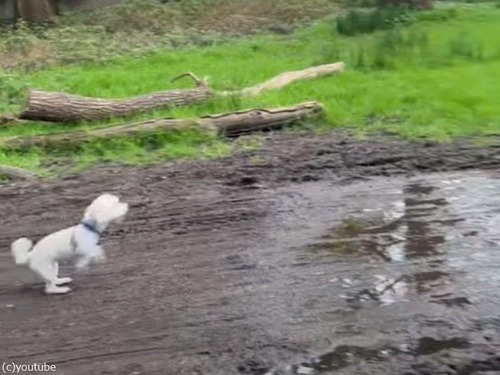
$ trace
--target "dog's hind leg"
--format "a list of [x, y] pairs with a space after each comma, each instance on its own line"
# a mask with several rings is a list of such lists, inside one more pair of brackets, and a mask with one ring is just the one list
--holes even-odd
[[45, 262], [33, 262], [33, 260], [30, 264], [31, 269], [40, 275], [45, 281], [45, 293], [50, 294], [61, 294], [68, 293], [71, 289], [68, 287], [61, 287], [57, 285], [57, 280], [58, 280], [56, 271], [58, 270], [58, 267], [56, 268], [53, 263], [44, 261]]
[[55, 283], [56, 285], [60, 285], [65, 284], [72, 282], [72, 278], [68, 277], [59, 278], [58, 276], [59, 270], [59, 266], [58, 262], [54, 262], [53, 264], [55, 276], [56, 276]]
[[71, 291], [71, 288], [67, 287], [62, 287], [57, 285], [53, 282], [46, 282], [45, 291], [48, 294], [63, 294], [67, 293]]

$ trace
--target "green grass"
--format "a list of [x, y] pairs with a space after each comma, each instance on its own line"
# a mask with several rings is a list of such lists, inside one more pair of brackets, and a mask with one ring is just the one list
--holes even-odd
[[[424, 137], [445, 141], [456, 137], [500, 134], [500, 84], [500, 9], [488, 4], [471, 7], [446, 8], [418, 14], [413, 25], [352, 37], [338, 36], [333, 18], [298, 30], [292, 35], [261, 35], [219, 44], [215, 46], [186, 48], [176, 51], [162, 51], [140, 58], [122, 58], [106, 64], [87, 64], [53, 67], [26, 74], [14, 73], [0, 81], [0, 98], [4, 97], [3, 111], [16, 111], [22, 103], [23, 89], [27, 87], [100, 97], [119, 98], [192, 85], [188, 79], [170, 84], [169, 79], [190, 70], [201, 77], [208, 76], [212, 88], [225, 90], [241, 88], [261, 82], [282, 72], [340, 60], [347, 62], [347, 71], [340, 75], [296, 83], [278, 91], [269, 91], [256, 98], [219, 99], [198, 105], [136, 116], [133, 120], [158, 117], [189, 117], [253, 107], [278, 107], [316, 99], [325, 105], [325, 120], [313, 125], [315, 129], [349, 128], [360, 134], [382, 131], [410, 138]], [[0, 163], [36, 169], [56, 159], [71, 160], [79, 165], [89, 165], [104, 161], [117, 161], [129, 163], [148, 162], [181, 157], [211, 157], [225, 155], [234, 148], [218, 139], [192, 131], [181, 131], [166, 135], [153, 134], [135, 139], [108, 140], [69, 149], [29, 150], [24, 152], [0, 150]], [[53, 132], [67, 130], [68, 126], [32, 124], [0, 129], [0, 138]], [[90, 128], [100, 124], [86, 124], [72, 128]]]

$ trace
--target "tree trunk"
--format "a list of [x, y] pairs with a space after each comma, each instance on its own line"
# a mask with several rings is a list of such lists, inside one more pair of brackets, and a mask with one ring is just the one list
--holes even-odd
[[201, 126], [215, 128], [218, 134], [227, 137], [236, 137], [247, 133], [265, 130], [272, 130], [279, 129], [288, 124], [300, 121], [317, 116], [322, 112], [323, 107], [320, 103], [314, 102], [308, 102], [292, 106], [273, 109], [253, 109], [245, 110], [229, 113], [201, 117], [198, 121]]
[[127, 99], [105, 99], [85, 97], [80, 96], [34, 90], [30, 91], [26, 107], [19, 116], [20, 119], [59, 122], [76, 122], [101, 120], [116, 117], [125, 117], [139, 112], [189, 104], [205, 100], [211, 96], [212, 92], [205, 86], [198, 86], [197, 88], [159, 92]]
[[56, 18], [56, 9], [55, 4], [53, 0], [16, 0], [16, 18], [20, 18], [26, 21], [34, 23], [40, 23], [52, 21]]
[[322, 105], [315, 102], [309, 102], [288, 107], [273, 109], [253, 109], [189, 119], [161, 119], [123, 125], [106, 127], [88, 131], [70, 132], [48, 135], [28, 137], [16, 137], [5, 140], [2, 145], [22, 149], [33, 146], [37, 147], [56, 144], [74, 144], [102, 138], [131, 136], [139, 133], [165, 131], [192, 128], [200, 129], [215, 135], [220, 135], [228, 137], [234, 137], [245, 133], [263, 130], [278, 129], [285, 125], [306, 119], [320, 114], [322, 110]]

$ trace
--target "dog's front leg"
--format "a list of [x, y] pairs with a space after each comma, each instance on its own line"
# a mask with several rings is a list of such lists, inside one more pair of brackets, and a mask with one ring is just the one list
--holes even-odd
[[99, 263], [105, 261], [105, 255], [103, 250], [101, 246], [96, 246], [92, 251], [92, 253], [88, 254], [89, 253], [85, 254], [79, 258], [75, 266], [77, 270], [84, 270], [88, 268], [91, 263]]
[[75, 265], [75, 268], [80, 271], [83, 270], [87, 269], [91, 261], [91, 257], [87, 255], [86, 255], [79, 258]]
[[94, 254], [92, 256], [94, 263], [100, 263], [105, 261], [106, 259], [104, 251], [102, 247], [100, 246], [96, 246]]

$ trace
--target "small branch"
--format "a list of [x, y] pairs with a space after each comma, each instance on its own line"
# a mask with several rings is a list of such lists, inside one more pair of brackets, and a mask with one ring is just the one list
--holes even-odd
[[381, 291], [377, 294], [379, 294], [379, 296], [384, 294], [384, 293], [390, 289], [394, 290], [394, 286], [400, 282], [405, 280], [407, 277], [406, 275], [402, 275], [396, 279], [388, 285]]
[[174, 82], [182, 78], [187, 76], [193, 79], [197, 87], [207, 87], [207, 83], [203, 80], [199, 79], [194, 73], [190, 72], [187, 72], [173, 78], [170, 82]]

